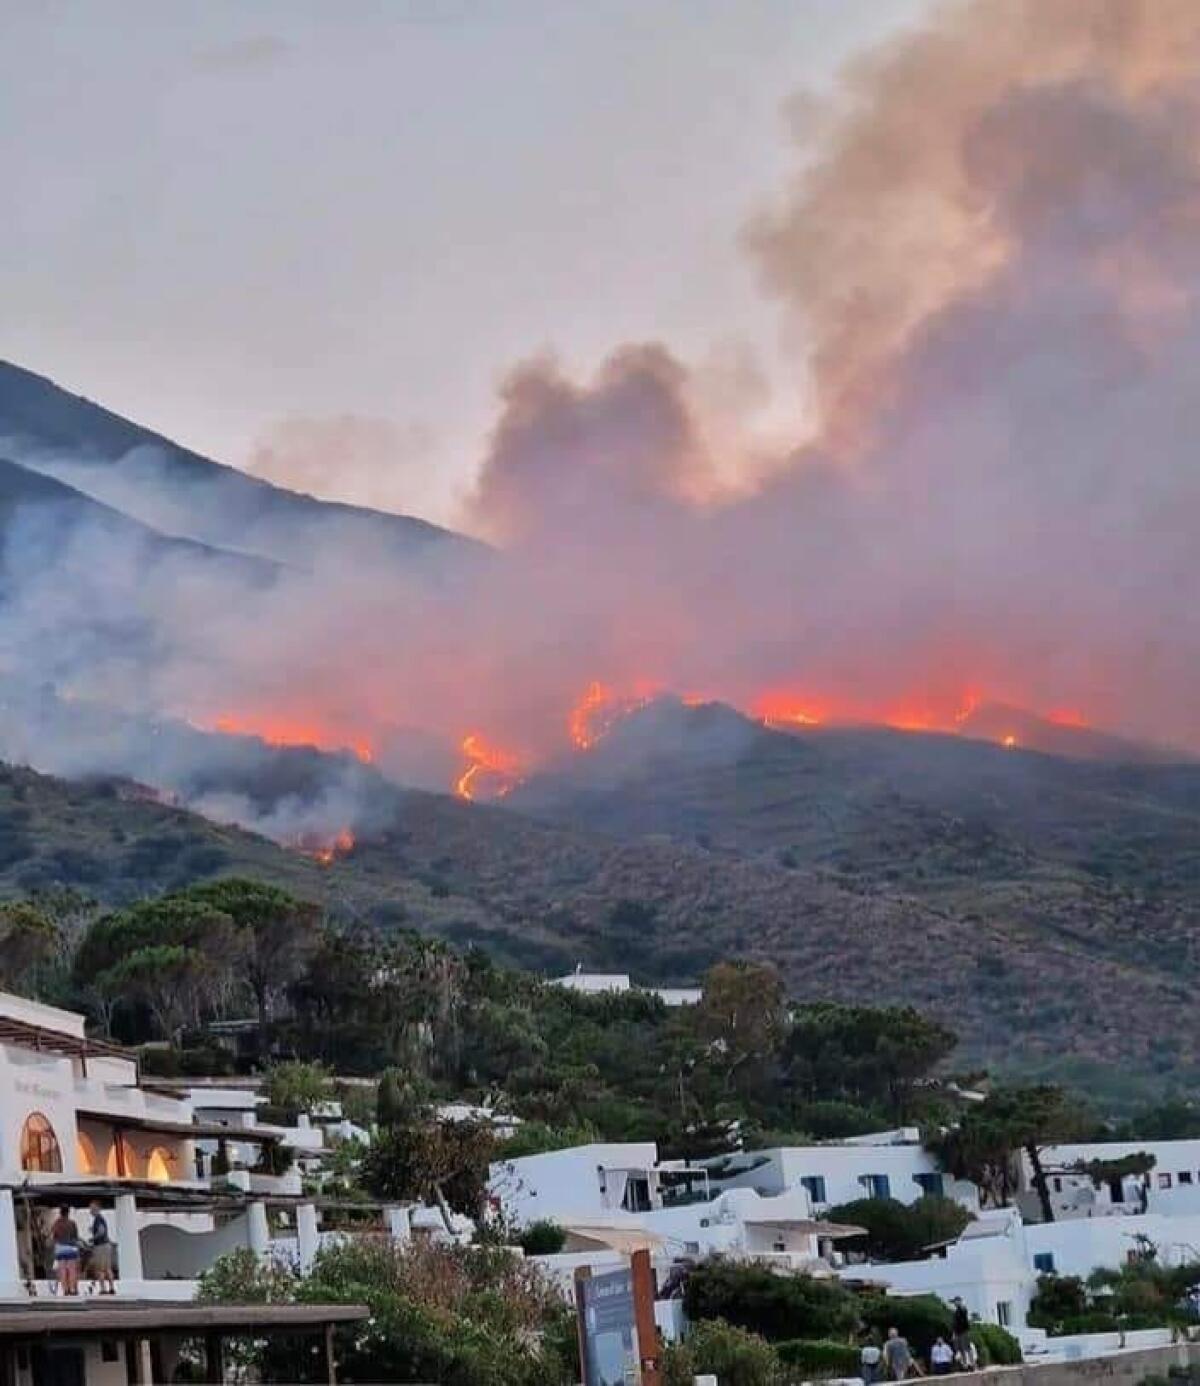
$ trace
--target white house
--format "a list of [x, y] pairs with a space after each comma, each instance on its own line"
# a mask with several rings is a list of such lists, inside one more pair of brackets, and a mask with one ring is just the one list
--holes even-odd
[[653, 1142], [631, 1143], [595, 1143], [492, 1163], [490, 1170], [490, 1191], [494, 1204], [520, 1226], [544, 1219], [562, 1223], [572, 1217], [621, 1212], [641, 1213], [662, 1202], [656, 1146]]
[[[1041, 1154], [1056, 1220], [1163, 1213], [1167, 1215], [1200, 1213], [1200, 1139], [1066, 1144], [1044, 1148]], [[1102, 1180], [1097, 1187], [1089, 1175], [1075, 1168], [1099, 1161], [1111, 1163], [1136, 1154], [1148, 1154], [1155, 1162], [1149, 1173]], [[1021, 1156], [1019, 1205], [1031, 1218], [1040, 1216], [1040, 1206], [1027, 1157]]]
[[954, 1180], [942, 1171], [935, 1157], [921, 1145], [919, 1132], [913, 1127], [838, 1142], [753, 1151], [707, 1162], [715, 1188], [751, 1188], [768, 1195], [804, 1188], [816, 1212], [863, 1198], [892, 1198], [908, 1204], [929, 1193], [954, 1198], [973, 1211], [979, 1207], [978, 1189], [971, 1183]]
[[552, 980], [555, 985], [586, 995], [624, 994], [635, 990], [657, 996], [667, 1007], [678, 1007], [699, 1004], [703, 996], [702, 989], [697, 987], [635, 987], [628, 974], [590, 973], [578, 970]]

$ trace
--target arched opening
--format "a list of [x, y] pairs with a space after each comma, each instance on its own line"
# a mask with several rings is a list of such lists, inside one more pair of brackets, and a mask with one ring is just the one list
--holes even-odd
[[174, 1160], [173, 1155], [162, 1147], [155, 1147], [148, 1156], [146, 1177], [152, 1182], [168, 1182], [172, 1179], [171, 1166]]
[[103, 1173], [95, 1144], [90, 1134], [79, 1128], [76, 1139], [76, 1149], [78, 1172], [90, 1175]]
[[63, 1167], [61, 1151], [57, 1138], [49, 1121], [43, 1114], [35, 1112], [26, 1119], [21, 1136], [21, 1166], [24, 1171], [44, 1173], [63, 1173]]

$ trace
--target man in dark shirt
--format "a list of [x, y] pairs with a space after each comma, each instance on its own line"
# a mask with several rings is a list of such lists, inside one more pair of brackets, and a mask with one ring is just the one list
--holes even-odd
[[91, 1277], [98, 1283], [100, 1294], [116, 1294], [113, 1271], [113, 1250], [107, 1222], [102, 1212], [100, 1202], [93, 1200], [89, 1208], [91, 1217], [89, 1263]]

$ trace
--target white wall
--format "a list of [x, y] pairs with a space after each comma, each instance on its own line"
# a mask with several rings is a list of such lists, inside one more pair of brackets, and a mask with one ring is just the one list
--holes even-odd
[[[780, 1148], [733, 1157], [738, 1164], [746, 1164], [765, 1156], [763, 1165], [715, 1185], [722, 1188], [739, 1187], [753, 1188], [766, 1195], [800, 1187], [802, 1178], [820, 1177], [825, 1181], [825, 1200], [814, 1199], [819, 1209], [871, 1196], [864, 1182], [865, 1176], [886, 1176], [888, 1183], [888, 1196], [904, 1203], [913, 1203], [926, 1191], [916, 1182], [915, 1175], [937, 1175], [940, 1169], [934, 1157], [919, 1144], [869, 1144], [863, 1143]], [[978, 1193], [973, 1185], [943, 1176], [942, 1192], [974, 1211], [978, 1209]]]
[[[1146, 1182], [1145, 1211], [1152, 1213], [1200, 1213], [1200, 1140], [1083, 1143], [1049, 1147], [1042, 1153], [1043, 1164], [1049, 1171], [1095, 1160], [1114, 1160], [1138, 1153], [1153, 1155], [1156, 1163]], [[1121, 1181], [1122, 1199], [1115, 1202], [1107, 1182], [1097, 1189], [1086, 1175], [1049, 1174], [1051, 1201], [1059, 1218], [1140, 1214], [1142, 1177], [1133, 1175]], [[1022, 1205], [1032, 1212], [1038, 1208], [1028, 1159], [1021, 1158]]]
[[598, 1143], [497, 1162], [491, 1166], [489, 1184], [491, 1195], [498, 1200], [505, 1214], [520, 1224], [546, 1219], [560, 1221], [567, 1217], [620, 1211], [608, 1202], [602, 1190], [599, 1170], [653, 1169], [657, 1162], [657, 1148], [653, 1142], [637, 1143]]

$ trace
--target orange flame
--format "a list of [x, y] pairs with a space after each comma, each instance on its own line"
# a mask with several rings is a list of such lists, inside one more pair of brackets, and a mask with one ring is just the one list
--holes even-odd
[[336, 860], [347, 855], [354, 849], [356, 840], [354, 835], [349, 828], [343, 828], [331, 839], [324, 839], [312, 834], [303, 834], [295, 843], [296, 850], [325, 866], [329, 866]]
[[567, 726], [570, 742], [577, 750], [586, 751], [591, 749], [608, 734], [621, 718], [647, 705], [659, 690], [657, 685], [648, 680], [638, 680], [634, 685], [632, 693], [619, 694], [611, 687], [599, 681], [591, 682], [568, 715]]
[[786, 692], [771, 692], [760, 695], [751, 705], [752, 714], [765, 726], [771, 729], [787, 729], [795, 727], [811, 727], [821, 725], [825, 719], [824, 713], [811, 701]]
[[516, 755], [492, 746], [478, 733], [470, 733], [461, 742], [461, 750], [468, 763], [456, 781], [455, 790], [457, 796], [469, 801], [477, 801], [482, 790], [487, 790], [486, 798], [501, 798], [508, 794], [520, 781], [521, 762]]
[[270, 714], [261, 717], [234, 713], [222, 713], [209, 725], [198, 723], [203, 729], [214, 730], [231, 735], [253, 736], [275, 747], [304, 747], [333, 752], [349, 752], [365, 764], [373, 760], [373, 747], [366, 737], [356, 733], [349, 736], [307, 719], [293, 719], [284, 715]]

